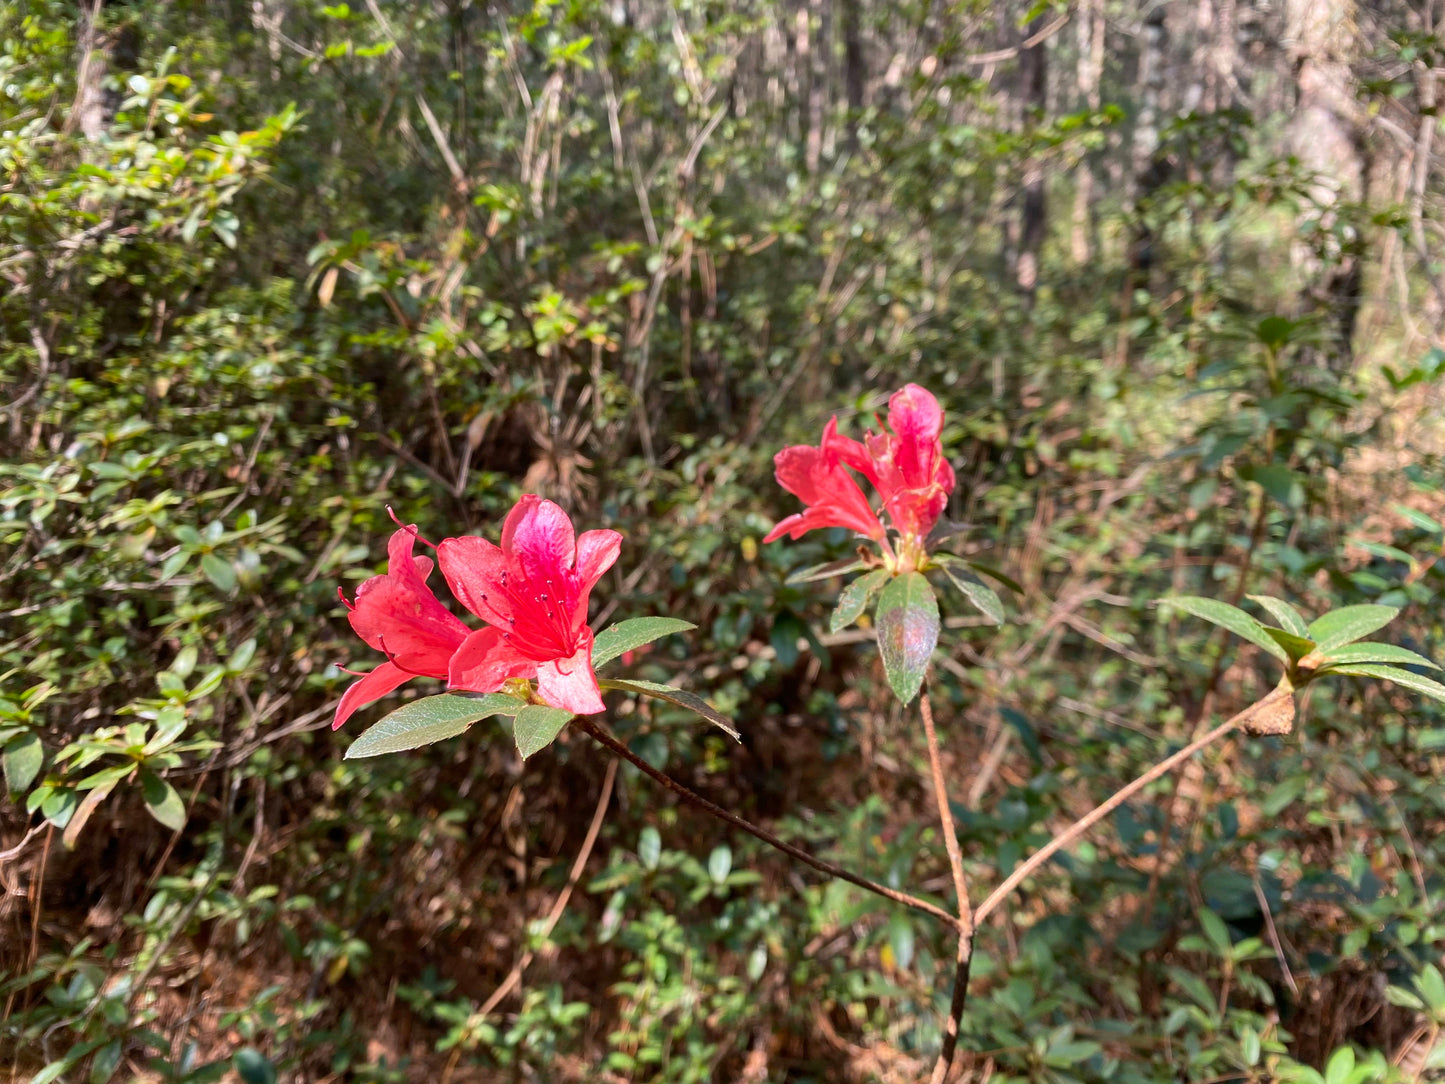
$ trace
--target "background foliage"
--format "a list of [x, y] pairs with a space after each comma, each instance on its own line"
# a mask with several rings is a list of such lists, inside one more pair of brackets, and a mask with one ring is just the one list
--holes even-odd
[[[452, 0], [22, 3], [0, 7], [0, 750], [10, 800], [0, 806], [0, 1062], [16, 1080], [914, 1080], [936, 1051], [952, 953], [946, 934], [844, 886], [803, 876], [568, 737], [523, 766], [498, 725], [416, 754], [352, 762], [326, 724], [356, 648], [335, 595], [380, 567], [388, 502], [430, 537], [494, 529], [518, 492], [539, 492], [628, 539], [592, 622], [670, 612], [700, 625], [632, 661], [635, 676], [686, 684], [738, 719], [742, 746], [662, 704], [618, 701], [614, 722], [637, 750], [714, 798], [871, 875], [948, 895], [914, 717], [896, 710], [865, 630], [827, 635], [831, 585], [783, 586], [787, 571], [849, 552], [841, 534], [759, 546], [790, 501], [770, 481], [772, 451], [816, 436], [829, 413], [861, 430], [888, 390], [915, 379], [945, 402], [963, 552], [1018, 581], [1000, 631], [955, 601], [933, 683], [972, 880], [990, 885], [1057, 827], [1209, 722], [1263, 693], [1269, 659], [1152, 600], [1165, 594], [1281, 596], [1311, 615], [1361, 601], [1403, 606], [1394, 641], [1437, 658], [1441, 649], [1441, 294], [1436, 5], [1313, 0], [1007, 5], [801, 0], [497, 4]], [[963, 1043], [970, 1080], [1386, 1080], [1428, 1071], [1445, 1013], [1440, 959], [1442, 709], [1385, 686], [1337, 681], [1313, 690], [1294, 738], [1240, 738], [1136, 803], [1034, 882], [981, 937]]]

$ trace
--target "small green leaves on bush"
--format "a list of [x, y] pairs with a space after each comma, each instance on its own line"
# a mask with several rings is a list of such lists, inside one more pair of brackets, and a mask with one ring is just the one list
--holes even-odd
[[740, 741], [740, 735], [730, 719], [721, 713], [704, 699], [691, 692], [651, 681], [603, 679], [599, 683], [601, 688], [629, 692], [635, 695], [656, 698], [690, 710], [704, 718], [736, 740]]
[[394, 711], [366, 730], [347, 750], [345, 759], [357, 759], [421, 747], [461, 734], [477, 721], [496, 715], [515, 715], [524, 707], [524, 702], [503, 692], [477, 698], [445, 694], [415, 700]]
[[1307, 635], [1315, 642], [1319, 650], [1324, 653], [1361, 639], [1383, 627], [1395, 618], [1399, 612], [1397, 608], [1369, 604], [1348, 606], [1323, 615], [1310, 624]]
[[790, 585], [795, 585], [845, 574], [860, 570], [867, 566], [861, 558], [848, 558], [807, 567], [788, 576], [784, 582]]
[[596, 635], [592, 657], [594, 669], [598, 669], [627, 652], [650, 643], [665, 636], [694, 629], [695, 625], [689, 622], [671, 617], [650, 616], [623, 621], [608, 627]]
[[878, 642], [888, 680], [896, 696], [906, 705], [916, 697], [921, 687], [928, 664], [938, 640], [940, 624], [937, 602], [931, 586], [921, 573], [910, 572], [893, 579], [882, 592], [875, 614]]
[[518, 752], [524, 760], [550, 745], [567, 723], [576, 716], [571, 712], [542, 705], [526, 705], [517, 713], [514, 723], [514, 736]]
[[1160, 601], [1165, 604], [1222, 627], [1266, 651], [1288, 665], [1291, 661], [1289, 654], [1267, 631], [1263, 624], [1239, 608], [1218, 600], [1195, 596], [1174, 596]]
[[975, 574], [968, 562], [951, 554], [934, 554], [930, 560], [942, 569], [949, 580], [982, 615], [995, 625], [1004, 624], [1004, 609], [998, 594]]
[[839, 601], [830, 618], [829, 628], [831, 633], [836, 634], [854, 623], [867, 607], [876, 593], [890, 576], [885, 569], [875, 569], [851, 581], [840, 594]]

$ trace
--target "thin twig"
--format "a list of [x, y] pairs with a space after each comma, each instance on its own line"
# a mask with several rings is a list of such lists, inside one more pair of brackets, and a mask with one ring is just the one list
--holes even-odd
[[990, 913], [1011, 894], [1014, 889], [1058, 851], [1076, 841], [1090, 828], [1115, 810], [1135, 794], [1166, 774], [1218, 739], [1234, 730], [1283, 697], [1292, 695], [1288, 690], [1277, 687], [1266, 696], [1156, 765], [1058, 834], [1047, 844], [1017, 867], [983, 902], [975, 912], [975, 921], [981, 924]]
[[872, 893], [932, 916], [954, 929], [959, 927], [958, 919], [936, 905], [915, 896], [887, 887], [813, 855], [708, 800], [659, 770], [630, 750], [627, 746], [589, 717], [580, 715], [575, 722], [597, 742], [624, 759], [655, 781], [705, 812], [751, 835], [774, 848], [829, 876], [843, 880]]
[[942, 766], [940, 748], [929, 697], [929, 690], [925, 685], [920, 698], [920, 709], [923, 721], [938, 814], [955, 890], [958, 913], [958, 940], [955, 975], [949, 1017], [946, 1023], [940, 1052], [932, 1073], [930, 1084], [944, 1084], [952, 1065], [966, 999], [974, 929], [961, 850], [958, 841]]

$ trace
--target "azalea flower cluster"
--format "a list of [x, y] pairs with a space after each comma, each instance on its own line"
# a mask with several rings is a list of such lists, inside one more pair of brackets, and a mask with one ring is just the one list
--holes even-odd
[[[477, 536], [448, 537], [435, 546], [436, 558], [413, 555], [415, 541], [424, 542], [414, 525], [401, 526], [390, 538], [388, 572], [362, 582], [352, 603], [342, 594], [353, 630], [387, 658], [344, 691], [332, 725], [337, 729], [359, 708], [386, 695], [414, 677], [441, 679], [452, 689], [481, 693], [505, 691], [582, 716], [604, 710], [592, 660], [594, 636], [586, 620], [591, 589], [618, 558], [622, 537], [616, 530], [591, 530], [577, 536], [568, 515], [552, 501], [525, 494], [505, 519], [499, 546]], [[815, 528], [845, 526], [879, 544], [884, 566], [897, 576], [929, 567], [926, 539], [945, 509], [956, 480], [941, 447], [942, 411], [935, 397], [914, 383], [890, 397], [888, 422], [859, 441], [839, 434], [836, 416], [827, 423], [820, 446], [786, 447], [775, 456], [776, 480], [805, 503], [805, 510], [781, 520], [765, 539], [796, 538]], [[428, 589], [426, 581], [436, 564], [457, 601], [484, 624], [475, 631], [456, 616]], [[868, 480], [880, 498], [877, 512], [849, 470]]]
[[500, 547], [476, 535], [448, 538], [435, 546], [437, 564], [456, 599], [485, 625], [474, 631], [452, 614], [425, 584], [434, 566], [431, 557], [413, 555], [414, 542], [421, 539], [414, 524], [402, 527], [391, 536], [387, 574], [368, 579], [357, 589], [354, 604], [341, 595], [354, 631], [387, 659], [347, 688], [337, 709], [332, 728], [339, 728], [357, 709], [391, 692], [415, 676], [444, 679], [450, 688], [481, 693], [497, 692], [513, 682], [537, 680], [536, 697], [546, 704], [578, 714], [600, 713], [604, 707], [592, 663], [593, 632], [586, 623], [590, 590], [617, 559], [623, 537], [613, 530], [593, 530], [576, 537], [571, 520], [558, 505], [534, 495], [525, 495], [504, 521]]
[[[862, 442], [839, 434], [836, 415], [826, 424], [820, 446], [790, 446], [775, 455], [776, 481], [804, 502], [806, 509], [780, 521], [763, 541], [769, 542], [786, 535], [795, 540], [814, 528], [847, 527], [875, 541], [882, 549], [885, 566], [895, 572], [906, 572], [927, 567], [925, 539], [943, 513], [955, 484], [955, 475], [941, 448], [943, 412], [935, 397], [917, 384], [909, 384], [890, 397], [887, 426], [879, 419], [880, 432], [867, 431]], [[881, 498], [881, 512], [898, 536], [891, 545], [882, 519], [848, 470], [865, 477]]]

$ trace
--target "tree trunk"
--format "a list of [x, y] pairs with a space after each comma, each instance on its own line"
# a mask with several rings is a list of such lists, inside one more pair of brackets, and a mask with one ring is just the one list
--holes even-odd
[[[1016, 282], [1025, 296], [1026, 304], [1031, 306], [1037, 286], [1040, 254], [1046, 233], [1045, 180], [1042, 165], [1036, 157], [1029, 162], [1024, 176], [1019, 241], [1019, 253], [1016, 265]], [[1019, 57], [1019, 93], [1024, 109], [1025, 123], [1038, 123], [1044, 118], [1047, 102], [1047, 42], [1040, 41], [1021, 50]], [[1025, 33], [1025, 41], [1036, 35], [1044, 26], [1044, 18], [1040, 16], [1031, 22]]]

